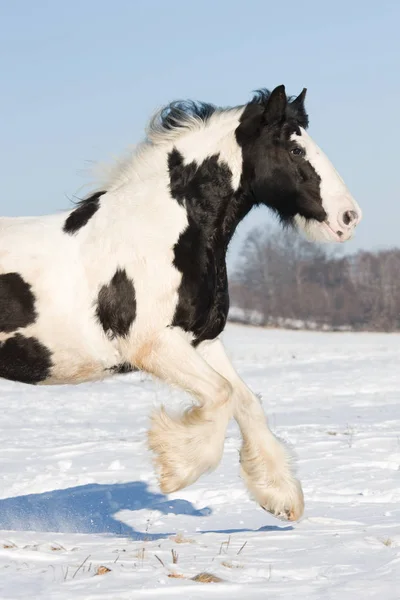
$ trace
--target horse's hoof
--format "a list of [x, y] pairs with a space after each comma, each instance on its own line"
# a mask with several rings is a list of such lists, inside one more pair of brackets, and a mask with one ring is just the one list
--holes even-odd
[[299, 520], [299, 519], [303, 513], [304, 512], [298, 513], [292, 509], [285, 509], [284, 511], [278, 512], [274, 512], [269, 509], [266, 507], [261, 505], [261, 508], [267, 512], [271, 514], [276, 518], [282, 521], [295, 521]]
[[262, 508], [277, 518], [283, 521], [296, 521], [300, 519], [304, 511], [304, 498], [300, 482], [295, 479], [280, 486], [276, 485], [264, 488], [260, 494], [258, 499]]

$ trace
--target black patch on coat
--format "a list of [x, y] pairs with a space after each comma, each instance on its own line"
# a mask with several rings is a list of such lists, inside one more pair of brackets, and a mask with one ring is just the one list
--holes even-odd
[[107, 192], [104, 191], [99, 191], [88, 198], [79, 202], [77, 207], [67, 218], [63, 227], [63, 232], [73, 235], [79, 231], [82, 227], [86, 225], [93, 215], [96, 213], [100, 206], [100, 197]]
[[235, 196], [232, 186], [232, 174], [227, 164], [220, 160], [218, 155], [209, 156], [199, 166], [196, 161], [184, 166], [182, 156], [176, 148], [168, 156], [171, 195], [181, 204], [185, 203], [188, 221], [188, 226], [181, 234], [174, 248], [174, 266], [183, 274], [178, 292], [179, 298], [172, 325], [194, 333], [196, 345], [204, 340], [216, 338], [225, 327], [229, 306], [228, 285], [225, 258], [227, 246], [238, 222], [250, 207], [243, 207], [241, 202]]
[[37, 315], [35, 308], [35, 298], [30, 285], [17, 273], [6, 273], [0, 275], [0, 331], [8, 333], [27, 326], [35, 322]]
[[106, 333], [111, 337], [120, 336], [127, 336], [136, 316], [136, 298], [134, 286], [132, 281], [127, 275], [125, 269], [117, 269], [109, 284], [103, 285], [99, 292], [97, 302], [96, 315]]
[[25, 337], [20, 334], [16, 335], [0, 343], [0, 377], [3, 378], [29, 384], [36, 384], [43, 381], [49, 377], [52, 364], [50, 351], [34, 337]]
[[114, 374], [126, 374], [139, 371], [139, 369], [138, 368], [133, 366], [129, 363], [128, 362], [124, 362], [114, 366], [109, 369], [108, 370], [112, 372]]

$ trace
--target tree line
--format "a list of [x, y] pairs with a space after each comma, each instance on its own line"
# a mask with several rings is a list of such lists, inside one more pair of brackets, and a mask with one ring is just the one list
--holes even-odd
[[234, 320], [251, 321], [256, 314], [256, 323], [264, 325], [338, 330], [343, 329], [373, 331], [394, 331], [400, 329], [400, 249], [392, 249], [373, 252], [360, 251], [352, 255], [341, 255], [337, 247], [313, 244], [305, 240], [292, 230], [277, 230], [272, 227], [252, 230], [245, 240], [239, 260], [230, 282], [231, 311], [230, 318]]

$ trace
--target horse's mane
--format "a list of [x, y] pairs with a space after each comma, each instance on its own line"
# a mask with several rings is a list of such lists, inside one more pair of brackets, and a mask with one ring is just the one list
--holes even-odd
[[154, 143], [171, 140], [175, 138], [185, 130], [193, 130], [198, 129], [205, 125], [215, 113], [228, 112], [228, 108], [223, 109], [210, 103], [190, 100], [175, 100], [162, 108], [152, 118], [147, 128], [147, 137], [150, 142]]
[[[234, 107], [219, 107], [207, 102], [188, 100], [178, 100], [170, 103], [159, 110], [151, 120], [147, 129], [147, 136], [149, 140], [154, 143], [164, 140], [168, 141], [175, 138], [185, 130], [194, 130], [206, 125], [213, 115], [242, 110], [247, 105], [241, 105]], [[304, 115], [297, 106], [291, 104], [295, 96], [288, 97], [287, 112], [287, 118], [295, 120], [306, 126]], [[255, 91], [253, 96], [248, 104], [266, 105], [271, 94], [270, 90], [264, 88]]]

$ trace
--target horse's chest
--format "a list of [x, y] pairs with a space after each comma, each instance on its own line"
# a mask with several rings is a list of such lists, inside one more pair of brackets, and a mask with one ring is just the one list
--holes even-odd
[[228, 283], [224, 256], [219, 257], [208, 251], [204, 251], [203, 256], [197, 256], [197, 260], [193, 260], [191, 265], [183, 271], [181, 284], [179, 290], [179, 298], [174, 317], [173, 324], [193, 333], [195, 337], [195, 343], [210, 339], [215, 339], [223, 330], [226, 323], [229, 307]]

